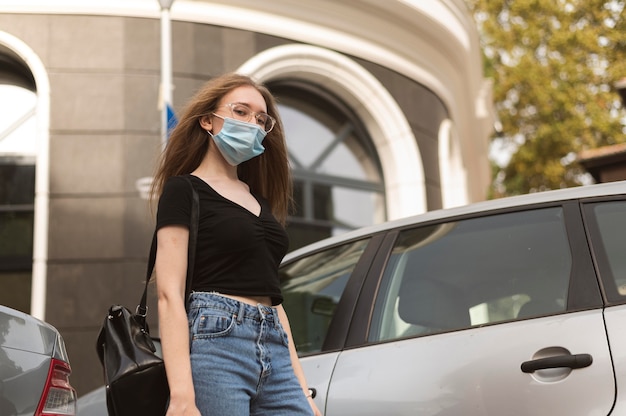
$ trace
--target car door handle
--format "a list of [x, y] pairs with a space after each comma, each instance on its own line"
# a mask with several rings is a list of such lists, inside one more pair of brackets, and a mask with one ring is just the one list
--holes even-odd
[[538, 370], [554, 368], [569, 367], [567, 368], [575, 369], [587, 367], [591, 365], [593, 361], [591, 354], [571, 354], [569, 355], [557, 356], [538, 359], [534, 360], [526, 361], [521, 364], [521, 370], [525, 373], [532, 373]]

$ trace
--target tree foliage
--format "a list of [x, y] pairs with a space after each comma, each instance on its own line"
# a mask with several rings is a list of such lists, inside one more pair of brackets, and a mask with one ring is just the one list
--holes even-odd
[[485, 60], [485, 76], [493, 78], [495, 106], [502, 129], [494, 138], [495, 143], [511, 150], [510, 161], [494, 165], [493, 197], [581, 185], [584, 181], [584, 169], [576, 162], [579, 151], [626, 141], [625, 111], [613, 84], [626, 76], [626, 21], [625, 0], [467, 0], [479, 28]]

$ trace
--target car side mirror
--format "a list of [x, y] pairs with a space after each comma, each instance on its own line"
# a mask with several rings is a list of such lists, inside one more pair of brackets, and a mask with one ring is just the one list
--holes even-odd
[[311, 311], [313, 314], [327, 316], [331, 317], [334, 316], [335, 311], [337, 304], [333, 298], [327, 297], [317, 297], [313, 302], [311, 307]]

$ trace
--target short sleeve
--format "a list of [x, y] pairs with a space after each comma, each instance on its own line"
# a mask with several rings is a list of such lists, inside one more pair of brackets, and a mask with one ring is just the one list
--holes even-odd
[[190, 223], [191, 209], [191, 203], [192, 193], [189, 181], [180, 176], [174, 176], [167, 179], [163, 187], [163, 191], [159, 199], [158, 205], [156, 226], [157, 230], [165, 226], [172, 225], [183, 225], [189, 227]]

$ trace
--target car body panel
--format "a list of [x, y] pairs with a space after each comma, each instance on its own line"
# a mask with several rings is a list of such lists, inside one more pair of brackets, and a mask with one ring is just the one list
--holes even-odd
[[306, 375], [309, 388], [314, 388], [316, 393], [314, 400], [319, 407], [321, 411], [323, 411], [323, 407], [327, 400], [327, 393], [329, 388], [329, 384], [340, 352], [334, 352], [332, 353], [314, 355], [301, 359], [301, 364]]
[[[468, 416], [489, 415], [498, 416], [506, 414], [525, 415], [551, 414], [588, 416], [609, 414], [612, 407], [615, 393], [612, 364], [600, 309], [482, 327], [362, 347], [343, 351], [339, 356], [330, 387], [326, 416], [375, 415]], [[520, 365], [548, 347], [563, 347], [573, 354], [586, 353], [593, 355], [593, 363], [590, 367], [568, 371], [564, 369], [542, 370], [531, 375], [521, 372]]]
[[3, 349], [12, 349], [52, 356], [57, 339], [57, 331], [51, 326], [28, 315], [0, 305], [0, 338], [1, 336], [0, 345]]
[[52, 358], [58, 359], [67, 363], [69, 362], [63, 341], [57, 330], [52, 326], [29, 315], [0, 305], [0, 415], [32, 416], [35, 412], [41, 398], [49, 372]]
[[[626, 392], [626, 305], [620, 305], [606, 308], [604, 314], [608, 337], [611, 348], [617, 386], [617, 392]], [[626, 394], [622, 393], [617, 395], [615, 405], [612, 414], [619, 415], [626, 414]]]
[[77, 416], [108, 416], [108, 413], [106, 403], [106, 391], [104, 386], [96, 389], [80, 397], [77, 403]]
[[[33, 415], [39, 402], [47, 377], [50, 365], [51, 357], [46, 355], [24, 351], [7, 349], [3, 349], [0, 353], [0, 360], [4, 363], [10, 363], [10, 369], [3, 365], [2, 372], [2, 394], [5, 400], [9, 401], [11, 405], [5, 403], [5, 406], [13, 406], [19, 416]], [[3, 415], [13, 413], [4, 413], [0, 412]]]

